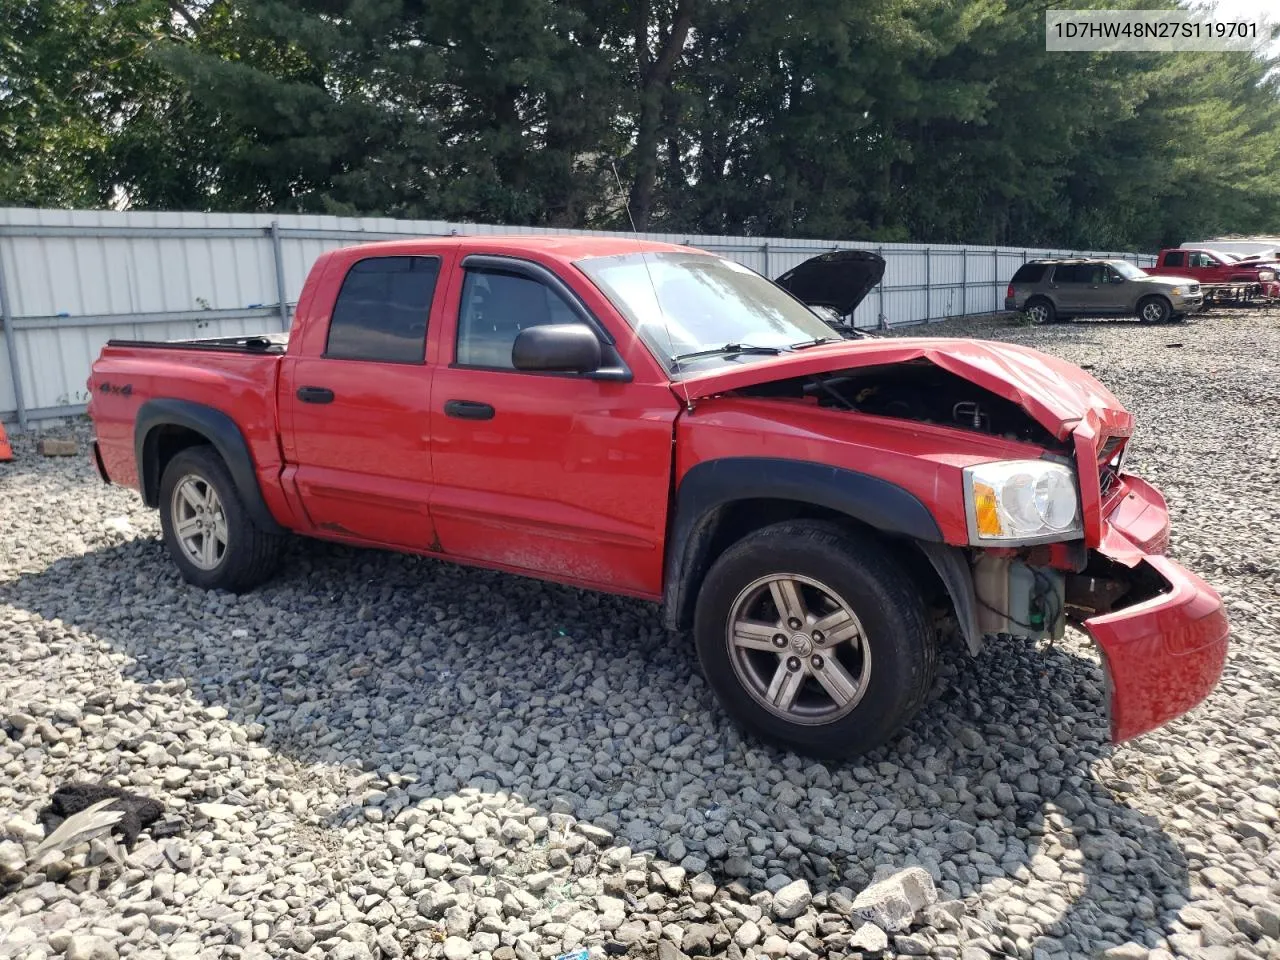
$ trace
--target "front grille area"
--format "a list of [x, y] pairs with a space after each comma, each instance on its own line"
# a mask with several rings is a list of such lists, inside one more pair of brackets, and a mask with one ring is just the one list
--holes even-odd
[[1108, 439], [1098, 453], [1098, 464], [1101, 496], [1104, 503], [1119, 482], [1119, 469], [1122, 461], [1123, 449], [1127, 438], [1121, 437], [1113, 437]]

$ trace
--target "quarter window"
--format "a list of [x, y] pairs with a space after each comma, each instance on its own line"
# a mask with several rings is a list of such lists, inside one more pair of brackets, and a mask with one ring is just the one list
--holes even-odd
[[579, 317], [560, 295], [539, 281], [513, 273], [489, 270], [467, 270], [462, 291], [457, 340], [457, 361], [459, 365], [513, 370], [512, 350], [516, 338], [522, 330], [541, 325], [580, 322]]
[[1186, 265], [1185, 254], [1181, 252], [1171, 252], [1166, 254], [1164, 266], [1169, 267], [1182, 267]]
[[440, 266], [438, 257], [369, 257], [353, 264], [345, 277], [332, 314], [325, 354], [327, 358], [422, 364], [425, 360], [425, 345], [429, 314]]

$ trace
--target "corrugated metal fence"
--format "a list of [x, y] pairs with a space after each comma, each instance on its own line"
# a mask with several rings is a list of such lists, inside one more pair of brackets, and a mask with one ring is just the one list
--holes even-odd
[[[87, 398], [83, 389], [92, 361], [108, 338], [156, 339], [226, 336], [286, 328], [309, 267], [319, 254], [336, 247], [372, 240], [434, 235], [567, 232], [433, 221], [269, 215], [0, 209], [0, 419], [25, 423], [82, 413]], [[1002, 309], [1004, 288], [1016, 267], [1029, 258], [1073, 252], [1038, 249], [898, 244], [645, 233], [645, 238], [694, 246], [725, 255], [773, 278], [808, 258], [831, 249], [874, 249], [887, 259], [885, 279], [856, 312], [855, 321], [862, 328], [913, 323]], [[1111, 253], [1143, 266], [1152, 262], [1150, 256]]]

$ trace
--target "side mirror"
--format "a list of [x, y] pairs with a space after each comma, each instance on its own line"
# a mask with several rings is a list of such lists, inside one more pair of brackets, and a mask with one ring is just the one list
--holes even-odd
[[1124, 283], [1126, 278], [1117, 274], [1111, 277], [1111, 283]]
[[566, 323], [541, 325], [522, 330], [515, 340], [512, 349], [512, 365], [516, 370], [533, 371], [588, 373], [600, 368], [602, 361], [601, 344], [595, 332], [585, 323]]

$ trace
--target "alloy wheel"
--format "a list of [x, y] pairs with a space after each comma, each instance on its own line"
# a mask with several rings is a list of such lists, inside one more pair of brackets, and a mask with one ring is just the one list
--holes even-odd
[[726, 631], [731, 663], [740, 683], [762, 707], [789, 722], [806, 725], [820, 725], [836, 721], [854, 709], [866, 691], [871, 669], [871, 658], [863, 627], [850, 605], [830, 587], [814, 579], [796, 574], [782, 573], [759, 578], [741, 591], [732, 606]]
[[176, 485], [171, 500], [171, 517], [174, 534], [188, 560], [202, 570], [214, 570], [225, 556], [228, 543], [228, 534], [226, 518], [222, 503], [214, 487], [203, 477], [192, 473], [182, 477]]

